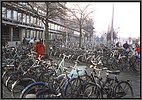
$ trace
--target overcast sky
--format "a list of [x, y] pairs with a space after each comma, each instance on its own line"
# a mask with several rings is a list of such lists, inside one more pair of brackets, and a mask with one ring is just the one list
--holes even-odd
[[[114, 29], [118, 30], [118, 36], [121, 37], [127, 38], [128, 37], [136, 37], [136, 38], [140, 36], [140, 3], [138, 2], [115, 2], [114, 5]], [[95, 29], [96, 33], [96, 34], [101, 35], [98, 33], [103, 33], [107, 31], [108, 30], [108, 26], [111, 26], [112, 13], [113, 3], [109, 2], [84, 2], [86, 3], [81, 2], [75, 2], [76, 5], [78, 3], [79, 3], [79, 6], [84, 8], [84, 6], [88, 4], [88, 3], [92, 5], [89, 8], [90, 10], [93, 9], [95, 10], [93, 14], [91, 14], [92, 19], [93, 18], [95, 26], [94, 24]], [[69, 3], [68, 2], [67, 7], [73, 7], [70, 5], [72, 5], [75, 3]]]

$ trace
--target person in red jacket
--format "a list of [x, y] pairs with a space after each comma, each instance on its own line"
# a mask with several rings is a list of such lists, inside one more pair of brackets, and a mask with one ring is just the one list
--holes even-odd
[[38, 59], [38, 57], [42, 58], [45, 54], [45, 48], [44, 44], [40, 41], [38, 40], [35, 46], [35, 48], [34, 48], [37, 53], [36, 55], [36, 59]]
[[135, 53], [136, 51], [136, 55], [139, 59], [140, 57], [140, 48], [139, 44], [136, 44]]

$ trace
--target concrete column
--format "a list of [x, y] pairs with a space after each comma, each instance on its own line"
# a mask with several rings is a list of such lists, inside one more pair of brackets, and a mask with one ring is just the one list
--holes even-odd
[[10, 41], [13, 42], [13, 27], [11, 27], [10, 30]]
[[68, 43], [68, 36], [67, 27], [66, 29], [66, 47]]
[[8, 43], [9, 46], [13, 46], [14, 42], [13, 44], [13, 27], [11, 25], [10, 30], [10, 34], [9, 32], [10, 37], [10, 41]]

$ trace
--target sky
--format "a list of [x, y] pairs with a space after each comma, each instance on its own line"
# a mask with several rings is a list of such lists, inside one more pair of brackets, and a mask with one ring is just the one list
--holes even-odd
[[73, 4], [79, 4], [80, 7], [84, 8], [87, 4], [91, 4], [88, 9], [91, 10], [95, 10], [91, 15], [90, 13], [90, 17], [93, 18], [94, 22], [94, 27], [96, 32], [95, 34], [99, 36], [106, 32], [107, 32], [109, 26], [111, 26], [112, 13], [113, 3], [114, 5], [114, 22], [113, 24], [114, 30], [118, 31], [118, 37], [123, 38], [133, 37], [135, 38], [140, 37], [140, 2], [113, 2], [115, 3], [109, 2], [84, 2], [86, 3], [80, 2], [76, 2], [74, 3], [67, 3], [67, 7], [72, 7]]

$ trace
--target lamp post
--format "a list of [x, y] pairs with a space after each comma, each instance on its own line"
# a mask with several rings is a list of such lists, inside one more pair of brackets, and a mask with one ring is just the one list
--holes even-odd
[[111, 27], [111, 45], [113, 42], [113, 33], [114, 31], [113, 26], [114, 14], [114, 2], [113, 4], [112, 14]]

